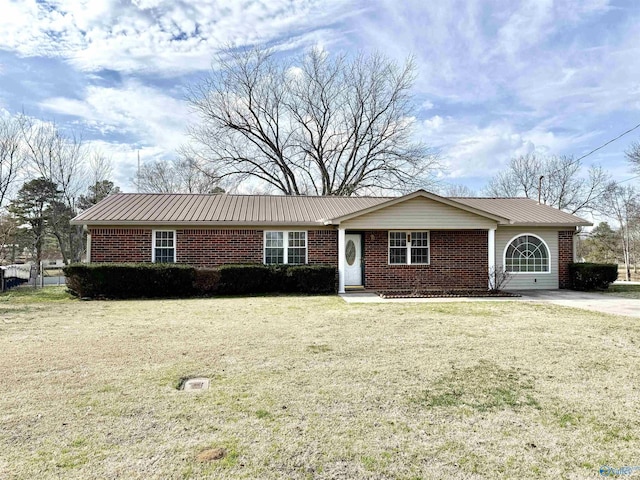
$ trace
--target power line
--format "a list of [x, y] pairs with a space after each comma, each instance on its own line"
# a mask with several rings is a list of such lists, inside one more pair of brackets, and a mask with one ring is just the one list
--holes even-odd
[[640, 178], [640, 175], [636, 175], [636, 176], [623, 180], [616, 182], [612, 182], [615, 183], [617, 185], [632, 180], [639, 178]]
[[640, 128], [640, 123], [635, 126], [619, 135], [613, 139], [612, 139], [608, 141], [602, 145], [596, 148], [584, 155], [575, 160], [575, 162], [579, 161], [594, 153], [599, 150], [603, 148], [631, 132], [639, 128]]
[[[551, 172], [547, 172], [546, 175], [550, 176], [561, 171], [564, 168], [570, 167], [578, 162], [583, 159], [589, 156], [605, 147], [626, 135], [632, 132], [640, 127], [640, 123], [622, 133], [616, 137], [612, 139], [592, 150], [586, 154], [576, 159], [572, 160], [567, 164], [561, 168], [555, 170]], [[628, 179], [627, 181], [632, 179]]]

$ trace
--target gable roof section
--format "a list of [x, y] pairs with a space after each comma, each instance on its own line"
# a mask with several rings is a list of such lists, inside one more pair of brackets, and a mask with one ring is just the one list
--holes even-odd
[[337, 224], [364, 215], [375, 212], [388, 207], [416, 198], [422, 197], [472, 213], [499, 222], [506, 223], [510, 222], [508, 218], [485, 211], [479, 209], [469, 205], [463, 204], [454, 200], [436, 195], [421, 189], [417, 191], [400, 197], [390, 198], [385, 201], [361, 210], [327, 220], [325, 223], [330, 224]]
[[502, 225], [543, 226], [573, 226], [592, 225], [586, 220], [546, 205], [538, 205], [536, 201], [524, 198], [446, 198], [422, 190], [400, 197], [333, 197], [311, 196], [201, 194], [113, 194], [71, 220], [73, 224], [99, 225], [198, 226], [284, 226], [289, 225], [310, 226], [333, 225], [416, 198], [426, 198], [497, 222]]

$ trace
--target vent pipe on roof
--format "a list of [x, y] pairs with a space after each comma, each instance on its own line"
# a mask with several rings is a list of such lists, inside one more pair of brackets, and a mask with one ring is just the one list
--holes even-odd
[[137, 193], [140, 193], [140, 151], [138, 148], [137, 153], [137, 186]]
[[544, 178], [544, 177], [542, 174], [539, 178], [539, 189], [538, 200], [538, 204], [541, 204], [541, 190], [542, 182]]

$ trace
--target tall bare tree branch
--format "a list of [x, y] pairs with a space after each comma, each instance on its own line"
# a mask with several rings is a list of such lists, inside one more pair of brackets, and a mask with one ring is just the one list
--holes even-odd
[[147, 163], [141, 166], [139, 174], [133, 181], [140, 192], [147, 193], [216, 193], [220, 190], [218, 186], [219, 179], [209, 172], [200, 170], [191, 158], [180, 157], [173, 160], [160, 160]]
[[0, 117], [0, 210], [4, 205], [6, 200], [11, 196], [12, 190], [19, 178], [19, 175], [24, 165], [24, 151], [21, 140], [22, 138], [22, 130], [21, 119], [18, 117]]
[[635, 141], [637, 142], [632, 143], [628, 150], [625, 153], [627, 159], [630, 163], [634, 172], [640, 174], [640, 141]]
[[[589, 168], [586, 176], [582, 174], [582, 165], [571, 157], [565, 156], [541, 156], [534, 153], [513, 158], [506, 169], [491, 179], [485, 190], [486, 195], [501, 197], [515, 197], [522, 196], [534, 199], [540, 198], [542, 203], [556, 207], [574, 214], [596, 210], [599, 205], [599, 201], [606, 190], [610, 177], [599, 167], [593, 166]], [[544, 177], [541, 182], [540, 177]]]
[[625, 266], [625, 277], [628, 282], [631, 278], [631, 273], [630, 266], [632, 262], [631, 254], [633, 249], [633, 233], [640, 221], [640, 196], [633, 186], [624, 186], [611, 182], [603, 196], [603, 201], [600, 208], [601, 212], [614, 218], [619, 223], [619, 236], [621, 243], [623, 259]]
[[284, 194], [355, 195], [388, 190], [403, 191], [431, 185], [438, 158], [423, 144], [415, 141], [413, 134], [413, 102], [410, 93], [414, 78], [414, 66], [411, 60], [401, 67], [378, 54], [350, 59], [342, 55], [332, 57], [322, 50], [312, 49], [297, 59], [286, 61], [276, 59], [268, 50], [230, 50], [219, 55], [210, 76], [191, 88], [187, 99], [202, 121], [190, 129], [192, 143], [187, 151], [203, 169], [212, 168], [223, 182], [253, 178]]

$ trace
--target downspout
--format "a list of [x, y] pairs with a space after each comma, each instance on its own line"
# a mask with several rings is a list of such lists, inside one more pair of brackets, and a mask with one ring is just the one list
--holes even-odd
[[[87, 237], [86, 254], [85, 262], [87, 263], [91, 263], [91, 233], [87, 233]], [[86, 224], [84, 228], [88, 230]]]

